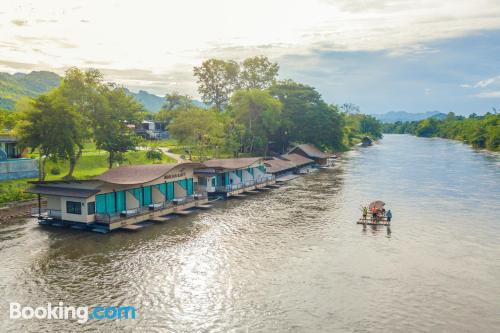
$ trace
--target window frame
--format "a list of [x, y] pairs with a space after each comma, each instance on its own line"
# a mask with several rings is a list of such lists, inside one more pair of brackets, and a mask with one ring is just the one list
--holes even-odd
[[[93, 201], [88, 203], [87, 204], [87, 215], [95, 215], [96, 213], [96, 205], [95, 201]], [[92, 211], [91, 209], [92, 206]]]
[[78, 201], [68, 201], [70, 200], [66, 201], [66, 213], [74, 215], [82, 215], [82, 203]]

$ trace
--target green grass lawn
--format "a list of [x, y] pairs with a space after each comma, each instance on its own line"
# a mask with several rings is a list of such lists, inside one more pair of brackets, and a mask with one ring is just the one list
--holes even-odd
[[[75, 179], [87, 179], [95, 177], [108, 170], [108, 164], [107, 159], [108, 153], [104, 151], [98, 151], [91, 144], [85, 147], [81, 158], [77, 163], [74, 173]], [[36, 197], [23, 191], [30, 186], [29, 181], [34, 181], [38, 179], [21, 179], [17, 180], [0, 181], [0, 203], [30, 199]], [[67, 161], [56, 162], [48, 160], [46, 164], [46, 171], [47, 173], [46, 180], [58, 180], [63, 178], [67, 173], [69, 169], [69, 165]], [[131, 165], [159, 163], [146, 158], [146, 151], [141, 150], [139, 151], [133, 151], [125, 153], [126, 161], [121, 165]], [[160, 163], [176, 163], [176, 161], [164, 154]], [[58, 169], [59, 173], [55, 174], [54, 169]], [[37, 158], [37, 153], [31, 156]]]

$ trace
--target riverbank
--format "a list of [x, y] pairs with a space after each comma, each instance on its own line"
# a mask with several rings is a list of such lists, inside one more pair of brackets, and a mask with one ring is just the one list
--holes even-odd
[[382, 130], [386, 133], [399, 134], [411, 134], [420, 137], [436, 137], [460, 141], [470, 145], [475, 148], [484, 149], [496, 152], [500, 152], [500, 114], [496, 113], [488, 113], [482, 116], [472, 114], [467, 118], [450, 113], [443, 119], [430, 118], [419, 121], [388, 123], [383, 124]]

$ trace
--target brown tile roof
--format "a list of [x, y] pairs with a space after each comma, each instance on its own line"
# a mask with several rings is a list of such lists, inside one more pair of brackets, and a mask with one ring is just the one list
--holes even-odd
[[206, 167], [210, 168], [232, 170], [241, 169], [249, 167], [249, 166], [262, 160], [262, 157], [249, 157], [245, 158], [221, 159], [215, 159], [207, 161], [203, 163]]
[[139, 165], [123, 166], [110, 170], [95, 178], [98, 180], [112, 184], [129, 185], [147, 183], [162, 177], [167, 173], [176, 168], [188, 167], [195, 168], [204, 166], [200, 163], [196, 163], [188, 162], [187, 163], [171, 164], [159, 164]]
[[288, 160], [287, 160], [274, 157], [271, 159], [263, 161], [266, 167], [266, 171], [269, 173], [275, 173], [295, 168], [296, 164]]
[[298, 154], [292, 153], [290, 154], [283, 154], [281, 157], [288, 160], [292, 162], [297, 166], [302, 166], [307, 164], [314, 163], [314, 160], [308, 158]]
[[301, 150], [310, 157], [317, 158], [328, 158], [333, 157], [336, 155], [324, 153], [315, 146], [311, 144], [302, 144], [295, 147], [288, 152], [292, 154], [295, 150], [299, 149]]

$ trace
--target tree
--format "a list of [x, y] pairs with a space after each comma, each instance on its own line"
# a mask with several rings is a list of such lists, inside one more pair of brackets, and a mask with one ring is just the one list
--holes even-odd
[[38, 147], [41, 157], [40, 180], [45, 180], [45, 162], [47, 157], [57, 160], [62, 159], [74, 159], [77, 153], [77, 148], [80, 140], [81, 126], [83, 122], [82, 115], [77, 112], [60, 93], [58, 89], [48, 94], [39, 96], [33, 103], [31, 108], [26, 108], [21, 117], [17, 131], [21, 147], [30, 147], [33, 152]]
[[280, 100], [283, 104], [283, 108], [280, 135], [274, 139], [281, 144], [285, 151], [290, 142], [298, 142], [315, 144], [320, 147], [325, 147], [333, 149], [343, 149], [344, 121], [337, 107], [325, 103], [320, 95], [313, 87], [298, 83], [291, 80], [279, 81], [270, 88], [270, 94]]
[[163, 157], [163, 153], [161, 152], [159, 148], [153, 147], [151, 148], [149, 148], [146, 153], [146, 158], [153, 161], [157, 161], [159, 162], [161, 161]]
[[231, 97], [231, 112], [234, 116], [235, 122], [241, 124], [245, 129], [245, 133], [242, 144], [244, 151], [253, 153], [255, 148], [261, 152], [267, 152], [267, 148], [269, 143], [269, 139], [279, 130], [282, 105], [280, 101], [272, 96], [266, 91], [255, 89], [249, 90], [239, 90]]
[[190, 146], [194, 146], [198, 152], [199, 158], [202, 162], [206, 157], [206, 152], [209, 147], [220, 145], [224, 137], [224, 130], [223, 123], [220, 118], [222, 116], [215, 110], [207, 110], [195, 107], [179, 111], [169, 125], [168, 129], [172, 137], [176, 139], [181, 143]]
[[94, 129], [94, 138], [97, 148], [105, 150], [109, 153], [108, 160], [108, 167], [112, 168], [114, 163], [120, 163], [124, 161], [124, 153], [130, 150], [135, 150], [136, 145], [138, 144], [139, 138], [127, 127], [127, 123], [134, 123], [138, 121], [137, 116], [142, 110], [142, 106], [130, 96], [126, 94], [124, 89], [111, 86], [101, 86], [100, 93], [102, 106], [96, 109], [92, 117], [92, 121]]
[[74, 66], [66, 71], [62, 82], [59, 91], [72, 107], [81, 115], [82, 125], [79, 129], [77, 147], [77, 153], [69, 159], [69, 171], [67, 177], [72, 177], [76, 164], [82, 154], [84, 142], [89, 139], [91, 134], [89, 130], [92, 116], [102, 108], [102, 103], [99, 94], [99, 89], [103, 84], [103, 75], [96, 69], [90, 69], [84, 72]]
[[420, 122], [416, 131], [416, 135], [418, 136], [425, 137], [430, 137], [435, 135], [437, 130], [437, 120], [433, 118], [429, 118]]
[[217, 110], [222, 111], [223, 107], [227, 104], [231, 95], [238, 86], [238, 81], [239, 65], [235, 62], [231, 60], [227, 61], [218, 59], [210, 59], [203, 62], [202, 65], [193, 69], [194, 75], [197, 79], [198, 87], [198, 91], [202, 97], [204, 103], [214, 106]]
[[348, 114], [359, 114], [360, 112], [360, 108], [359, 106], [352, 103], [344, 103], [341, 107], [342, 111]]
[[154, 120], [164, 122], [167, 126], [178, 111], [183, 109], [187, 109], [193, 106], [192, 98], [187, 95], [183, 95], [176, 92], [166, 94], [165, 98], [166, 102], [162, 107], [162, 108], [158, 113], [154, 115]]
[[162, 106], [162, 110], [175, 110], [180, 108], [184, 109], [188, 108], [192, 106], [192, 99], [191, 97], [187, 95], [183, 95], [177, 92], [172, 92], [174, 93], [168, 93], [165, 97], [166, 103]]
[[248, 58], [243, 61], [242, 66], [242, 70], [240, 76], [240, 87], [247, 89], [266, 89], [270, 87], [276, 80], [278, 74], [279, 68], [279, 64], [270, 62], [268, 58], [264, 56], [255, 56], [257, 57]]

